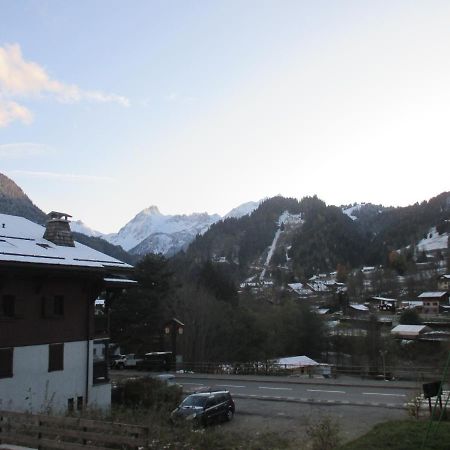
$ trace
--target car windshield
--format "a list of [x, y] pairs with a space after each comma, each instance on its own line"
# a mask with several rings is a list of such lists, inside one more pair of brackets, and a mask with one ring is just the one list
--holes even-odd
[[183, 401], [181, 405], [185, 407], [187, 406], [194, 407], [198, 406], [203, 407], [205, 406], [207, 399], [207, 397], [202, 395], [192, 395], [190, 396], [189, 396]]

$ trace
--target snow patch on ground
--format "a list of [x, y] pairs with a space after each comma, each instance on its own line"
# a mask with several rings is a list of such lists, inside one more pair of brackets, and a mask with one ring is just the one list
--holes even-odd
[[419, 251], [429, 251], [443, 249], [447, 248], [449, 233], [444, 233], [441, 235], [437, 232], [435, 226], [428, 231], [426, 238], [421, 240], [418, 244], [417, 247]]
[[299, 224], [303, 223], [302, 214], [292, 214], [287, 211], [284, 211], [280, 216], [278, 221], [278, 225], [281, 226], [282, 223], [291, 225], [292, 224]]
[[342, 210], [343, 213], [347, 215], [350, 219], [355, 220], [357, 220], [357, 217], [353, 215], [355, 211], [359, 211], [361, 208], [362, 204], [357, 204], [355, 205], [350, 207]]

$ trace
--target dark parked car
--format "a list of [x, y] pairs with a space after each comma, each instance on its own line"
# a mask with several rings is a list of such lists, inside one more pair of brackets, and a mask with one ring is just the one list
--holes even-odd
[[233, 418], [235, 410], [235, 405], [233, 400], [229, 391], [221, 390], [216, 391], [200, 392], [192, 394], [185, 398], [181, 404], [172, 412], [171, 417], [172, 421], [179, 419], [192, 420], [195, 425], [201, 425], [205, 426], [219, 420], [225, 420], [229, 421]]

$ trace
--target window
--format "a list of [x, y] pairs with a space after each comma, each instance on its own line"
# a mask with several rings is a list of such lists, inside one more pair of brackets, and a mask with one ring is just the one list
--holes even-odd
[[13, 376], [13, 348], [1, 348], [0, 351], [0, 378], [9, 378]]
[[77, 399], [77, 410], [80, 411], [83, 409], [83, 398], [82, 396], [78, 396]]
[[0, 316], [4, 317], [13, 318], [15, 317], [15, 297], [12, 295], [3, 295], [2, 298], [1, 305]]
[[49, 361], [48, 370], [49, 372], [56, 371], [62, 371], [64, 368], [64, 344], [49, 344]]
[[68, 410], [69, 412], [73, 412], [74, 410], [74, 400], [73, 398], [69, 398], [68, 401]]
[[54, 297], [54, 301], [53, 310], [54, 316], [63, 316], [64, 314], [64, 297], [60, 295]]
[[49, 297], [42, 297], [42, 313], [43, 317], [48, 318], [63, 318], [64, 314], [64, 296], [60, 295], [56, 295], [56, 296], [48, 298]]

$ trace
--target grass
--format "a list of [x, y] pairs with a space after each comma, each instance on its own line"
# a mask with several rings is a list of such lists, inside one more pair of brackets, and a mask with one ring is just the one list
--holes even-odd
[[418, 449], [431, 450], [448, 450], [450, 447], [450, 423], [446, 422], [440, 423], [437, 433], [434, 433], [438, 422], [434, 422], [427, 439], [426, 444], [422, 447], [429, 425], [429, 421], [405, 420], [403, 421], [392, 421], [376, 425], [372, 430], [363, 436], [345, 445], [339, 447], [339, 450], [414, 450]]

